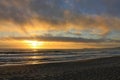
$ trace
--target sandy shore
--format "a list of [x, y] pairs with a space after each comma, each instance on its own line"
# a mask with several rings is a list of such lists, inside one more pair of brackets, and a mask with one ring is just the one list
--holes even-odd
[[89, 60], [79, 61], [74, 62], [58, 63], [45, 64], [33, 65], [14, 66], [0, 67], [0, 80], [120, 80], [120, 57], [111, 57], [109, 58], [93, 59]]

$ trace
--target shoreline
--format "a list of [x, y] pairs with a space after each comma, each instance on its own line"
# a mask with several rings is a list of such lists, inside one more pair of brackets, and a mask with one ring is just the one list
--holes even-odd
[[0, 80], [6, 80], [4, 79], [11, 80], [119, 80], [120, 78], [120, 56], [117, 56], [115, 57], [100, 58], [96, 59], [83, 60], [68, 62], [52, 63], [38, 64], [32, 65], [28, 65], [12, 66], [8, 66], [0, 67]]
[[92, 60], [96, 60], [103, 59], [116, 57], [120, 57], [120, 56], [104, 56], [106, 57], [101, 57], [91, 58], [78, 60], [72, 60], [62, 61], [48, 62], [42, 62], [30, 64], [29, 63], [21, 64], [6, 64], [2, 63], [0, 64], [0, 68], [3, 67], [14, 67], [23, 66], [27, 66], [38, 65], [51, 64], [56, 64], [67, 63], [78, 62], [82, 62]]

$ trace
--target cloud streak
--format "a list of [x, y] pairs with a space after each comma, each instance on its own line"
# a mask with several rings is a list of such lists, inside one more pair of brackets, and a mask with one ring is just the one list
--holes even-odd
[[[8, 33], [6, 32], [12, 31], [17, 33], [17, 32], [22, 36], [24, 32], [25, 34], [23, 35], [26, 35], [30, 36], [32, 32], [43, 31], [51, 31], [49, 30], [58, 31], [66, 31], [71, 33], [71, 30], [75, 30], [76, 31], [75, 34], [76, 36], [76, 32], [79, 32], [78, 37], [85, 37], [89, 34], [93, 35], [97, 35], [98, 38], [105, 38], [111, 36], [112, 33], [114, 36], [114, 32], [112, 32], [117, 30], [120, 31], [120, 30], [119, 24], [120, 26], [120, 20], [119, 15], [120, 17], [119, 5], [120, 1], [116, 0], [90, 0], [92, 1], [86, 0], [42, 0], [0, 0], [0, 26], [1, 24], [0, 31]], [[42, 32], [38, 33], [34, 34], [36, 35], [40, 35], [44, 33]], [[83, 32], [87, 32], [87, 35], [86, 33], [84, 34]], [[11, 30], [10, 31], [11, 28], [15, 28]], [[7, 23], [9, 22], [10, 24]]]
[[112, 40], [108, 39], [110, 40], [100, 39], [90, 39], [82, 38], [78, 37], [80, 38], [68, 37], [61, 37], [47, 36], [49, 37], [43, 36], [38, 36], [34, 37], [18, 37], [4, 38], [0, 39], [3, 40], [33, 40], [42, 41], [55, 42], [67, 42], [80, 43], [109, 43], [113, 42], [114, 43], [120, 43], [120, 40]]

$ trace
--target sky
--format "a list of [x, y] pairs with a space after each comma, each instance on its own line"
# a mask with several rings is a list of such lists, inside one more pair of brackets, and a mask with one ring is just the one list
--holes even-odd
[[75, 48], [73, 49], [82, 48], [93, 48], [114, 47], [120, 47], [120, 4], [120, 0], [0, 0], [0, 48], [35, 48], [35, 46], [38, 48], [48, 49], [50, 48], [52, 49], [57, 48], [61, 49], [61, 48], [65, 49], [66, 48]]

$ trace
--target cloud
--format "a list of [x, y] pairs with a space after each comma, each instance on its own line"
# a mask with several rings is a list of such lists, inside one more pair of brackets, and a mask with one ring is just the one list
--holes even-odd
[[[39, 30], [48, 31], [52, 30], [55, 31], [65, 31], [70, 32], [68, 33], [72, 35], [75, 34], [75, 36], [78, 31], [79, 32], [78, 36], [81, 36], [82, 32], [83, 31], [87, 31], [88, 34], [97, 35], [103, 37], [103, 38], [110, 35], [110, 32], [111, 34], [113, 30], [119, 30], [120, 32], [120, 26], [119, 28], [120, 22], [120, 20], [119, 15], [120, 17], [119, 5], [120, 1], [116, 0], [73, 0], [0, 0], [0, 18], [1, 24], [0, 22], [1, 28], [0, 26], [0, 31], [7, 32], [12, 31], [21, 33], [26, 33], [26, 35], [30, 36], [32, 32], [35, 32]], [[77, 31], [71, 34], [70, 30], [73, 29]], [[37, 33], [36, 35], [42, 34], [43, 32], [39, 33], [40, 34]], [[9, 25], [8, 26], [8, 21], [11, 24]], [[85, 36], [86, 36], [86, 34], [82, 35]], [[22, 36], [24, 34], [21, 34], [21, 35]], [[12, 29], [12, 30], [9, 29], [13, 28]]]
[[11, 0], [0, 0], [0, 19], [3, 20], [7, 21], [6, 20], [8, 21], [12, 21], [18, 23], [22, 23], [26, 22], [26, 19], [27, 21], [30, 17], [28, 6], [28, 0], [15, 0], [17, 1]]
[[120, 40], [113, 40], [107, 39], [109, 40], [103, 39], [89, 39], [83, 38], [77, 37], [79, 38], [75, 37], [77, 38], [73, 37], [64, 37], [60, 36], [62, 37], [49, 36], [45, 37], [47, 36], [38, 36], [34, 37], [18, 37], [4, 38], [0, 39], [3, 40], [19, 40], [17, 41], [24, 40], [33, 40], [42, 41], [55, 42], [67, 42], [80, 43], [112, 43], [110, 42], [115, 43], [119, 43], [120, 41]]

